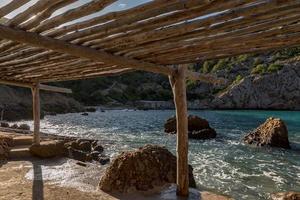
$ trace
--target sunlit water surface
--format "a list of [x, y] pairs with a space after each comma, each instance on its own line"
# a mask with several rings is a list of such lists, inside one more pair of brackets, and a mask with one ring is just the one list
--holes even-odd
[[[190, 114], [194, 114], [202, 117], [208, 120], [211, 126], [217, 130], [218, 135], [216, 139], [203, 141], [195, 140], [189, 140], [189, 162], [193, 167], [198, 189], [206, 190], [229, 195], [237, 199], [269, 199], [270, 194], [274, 192], [287, 191], [300, 191], [300, 112], [278, 111], [190, 111]], [[143, 111], [121, 110], [112, 110], [112, 111], [89, 113], [89, 116], [83, 116], [79, 113], [53, 116], [46, 116], [41, 125], [43, 131], [62, 135], [77, 136], [81, 136], [101, 140], [106, 148], [106, 153], [112, 157], [125, 150], [130, 150], [148, 144], [157, 144], [166, 146], [169, 150], [175, 153], [176, 143], [176, 137], [173, 135], [168, 135], [164, 133], [163, 128], [164, 123], [170, 116], [174, 115], [174, 111]], [[286, 122], [289, 132], [289, 138], [292, 146], [292, 150], [287, 150], [276, 148], [256, 148], [245, 145], [241, 142], [241, 138], [249, 131], [255, 128], [269, 116], [280, 117]]]

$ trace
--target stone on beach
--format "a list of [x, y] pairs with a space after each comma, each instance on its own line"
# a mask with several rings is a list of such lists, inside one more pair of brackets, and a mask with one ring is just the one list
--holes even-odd
[[4, 128], [9, 128], [9, 123], [5, 122], [1, 122], [0, 126]]
[[[215, 138], [216, 136], [216, 131], [212, 128], [210, 126], [207, 120], [201, 118], [197, 116], [189, 115], [188, 118], [188, 134], [189, 138], [194, 139], [208, 139]], [[173, 117], [168, 119], [164, 126], [166, 134], [167, 133], [176, 134], [176, 117]]]
[[65, 154], [65, 149], [64, 144], [62, 141], [52, 140], [50, 141], [43, 141], [39, 144], [41, 145], [33, 144], [29, 149], [30, 153], [35, 156], [42, 158], [51, 158], [57, 156], [61, 156]]
[[275, 193], [271, 195], [272, 200], [299, 200], [300, 198], [300, 192], [282, 192], [280, 193]]
[[246, 135], [243, 139], [245, 143], [250, 144], [254, 144], [258, 146], [263, 146], [267, 145], [273, 147], [290, 148], [288, 137], [288, 131], [284, 121], [278, 118], [272, 118], [272, 117], [266, 120], [266, 121], [253, 131]]
[[8, 158], [9, 154], [10, 148], [13, 144], [13, 138], [9, 136], [1, 135], [0, 136], [0, 160], [3, 160]]
[[[169, 183], [176, 183], [176, 157], [170, 152], [166, 148], [155, 145], [146, 145], [132, 152], [123, 152], [113, 160], [111, 164], [107, 169], [99, 184], [99, 188], [107, 192], [112, 192], [114, 191], [122, 193], [126, 193], [137, 190], [144, 191], [154, 189], [154, 187], [159, 187]], [[189, 165], [189, 171], [190, 187], [195, 187], [195, 181], [193, 175], [193, 168]]]

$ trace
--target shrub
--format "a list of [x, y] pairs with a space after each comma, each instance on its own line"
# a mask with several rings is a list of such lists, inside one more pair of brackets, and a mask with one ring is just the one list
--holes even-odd
[[266, 65], [262, 64], [257, 65], [255, 68], [252, 69], [251, 74], [262, 74], [266, 72]]
[[263, 64], [263, 60], [259, 57], [256, 57], [254, 60], [254, 64], [253, 62], [254, 66], [260, 65], [258, 64]]
[[216, 65], [215, 64], [211, 72], [215, 72], [226, 68], [227, 66], [227, 60], [225, 59], [220, 59]]
[[267, 69], [267, 72], [272, 73], [276, 72], [282, 69], [284, 67], [282, 65], [273, 63], [269, 65]]
[[241, 55], [237, 57], [237, 61], [240, 63], [244, 62], [248, 59], [248, 55], [246, 54], [242, 55]]
[[201, 71], [203, 73], [207, 73], [211, 72], [212, 69], [215, 63], [214, 61], [205, 61], [203, 64]]
[[244, 78], [240, 75], [237, 75], [235, 80], [234, 83], [238, 83]]

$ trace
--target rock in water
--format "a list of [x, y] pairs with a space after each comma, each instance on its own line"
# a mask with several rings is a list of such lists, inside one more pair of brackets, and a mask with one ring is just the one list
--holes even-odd
[[288, 137], [288, 132], [287, 128], [285, 124], [281, 119], [277, 118], [272, 118], [272, 117], [266, 120], [266, 121], [256, 129], [244, 137], [244, 142], [248, 144], [256, 144], [257, 146], [261, 146], [268, 145], [273, 147], [290, 148]]
[[272, 200], [299, 200], [300, 198], [300, 192], [283, 192], [281, 193], [276, 193], [271, 195]]
[[[162, 186], [168, 183], [176, 183], [176, 157], [170, 152], [166, 148], [154, 145], [147, 145], [137, 150], [130, 152], [123, 152], [113, 160], [111, 164], [107, 169], [99, 184], [100, 189], [104, 191], [109, 192], [115, 191], [117, 192], [126, 193], [137, 190], [144, 191], [150, 190], [157, 186]], [[193, 168], [189, 165], [189, 173], [190, 187], [195, 187], [195, 181], [193, 175]]]
[[[197, 116], [189, 115], [188, 118], [188, 132], [189, 138], [194, 139], [208, 139], [215, 138], [216, 136], [216, 131], [212, 128], [209, 125], [208, 121]], [[167, 133], [176, 134], [177, 129], [176, 126], [176, 117], [173, 117], [168, 119], [164, 126], [166, 134]]]
[[79, 143], [78, 150], [80, 150], [86, 152], [90, 152], [91, 150], [91, 143], [87, 141], [83, 141]]
[[20, 127], [16, 124], [12, 124], [14, 125], [10, 126], [10, 128], [14, 129], [18, 129]]
[[22, 130], [30, 130], [30, 126], [27, 124], [21, 124], [18, 128]]

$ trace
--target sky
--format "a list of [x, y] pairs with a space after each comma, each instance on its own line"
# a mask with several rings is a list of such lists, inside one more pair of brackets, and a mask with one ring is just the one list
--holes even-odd
[[[78, 21], [80, 21], [92, 18], [92, 17], [101, 15], [114, 11], [116, 11], [128, 9], [147, 2], [149, 2], [152, 0], [118, 0], [118, 1], [101, 11], [95, 14], [93, 14], [80, 20]], [[69, 6], [59, 9], [58, 11], [53, 14], [53, 16], [59, 15], [60, 14], [68, 10], [82, 5], [89, 2], [94, 1], [92, 0], [77, 0], [77, 1]], [[31, 0], [31, 1], [15, 11], [4, 17], [10, 18], [14, 17], [16, 15], [20, 12], [24, 10], [32, 5], [39, 0]], [[1, 7], [12, 1], [13, 0], [0, 0], [0, 7]]]

